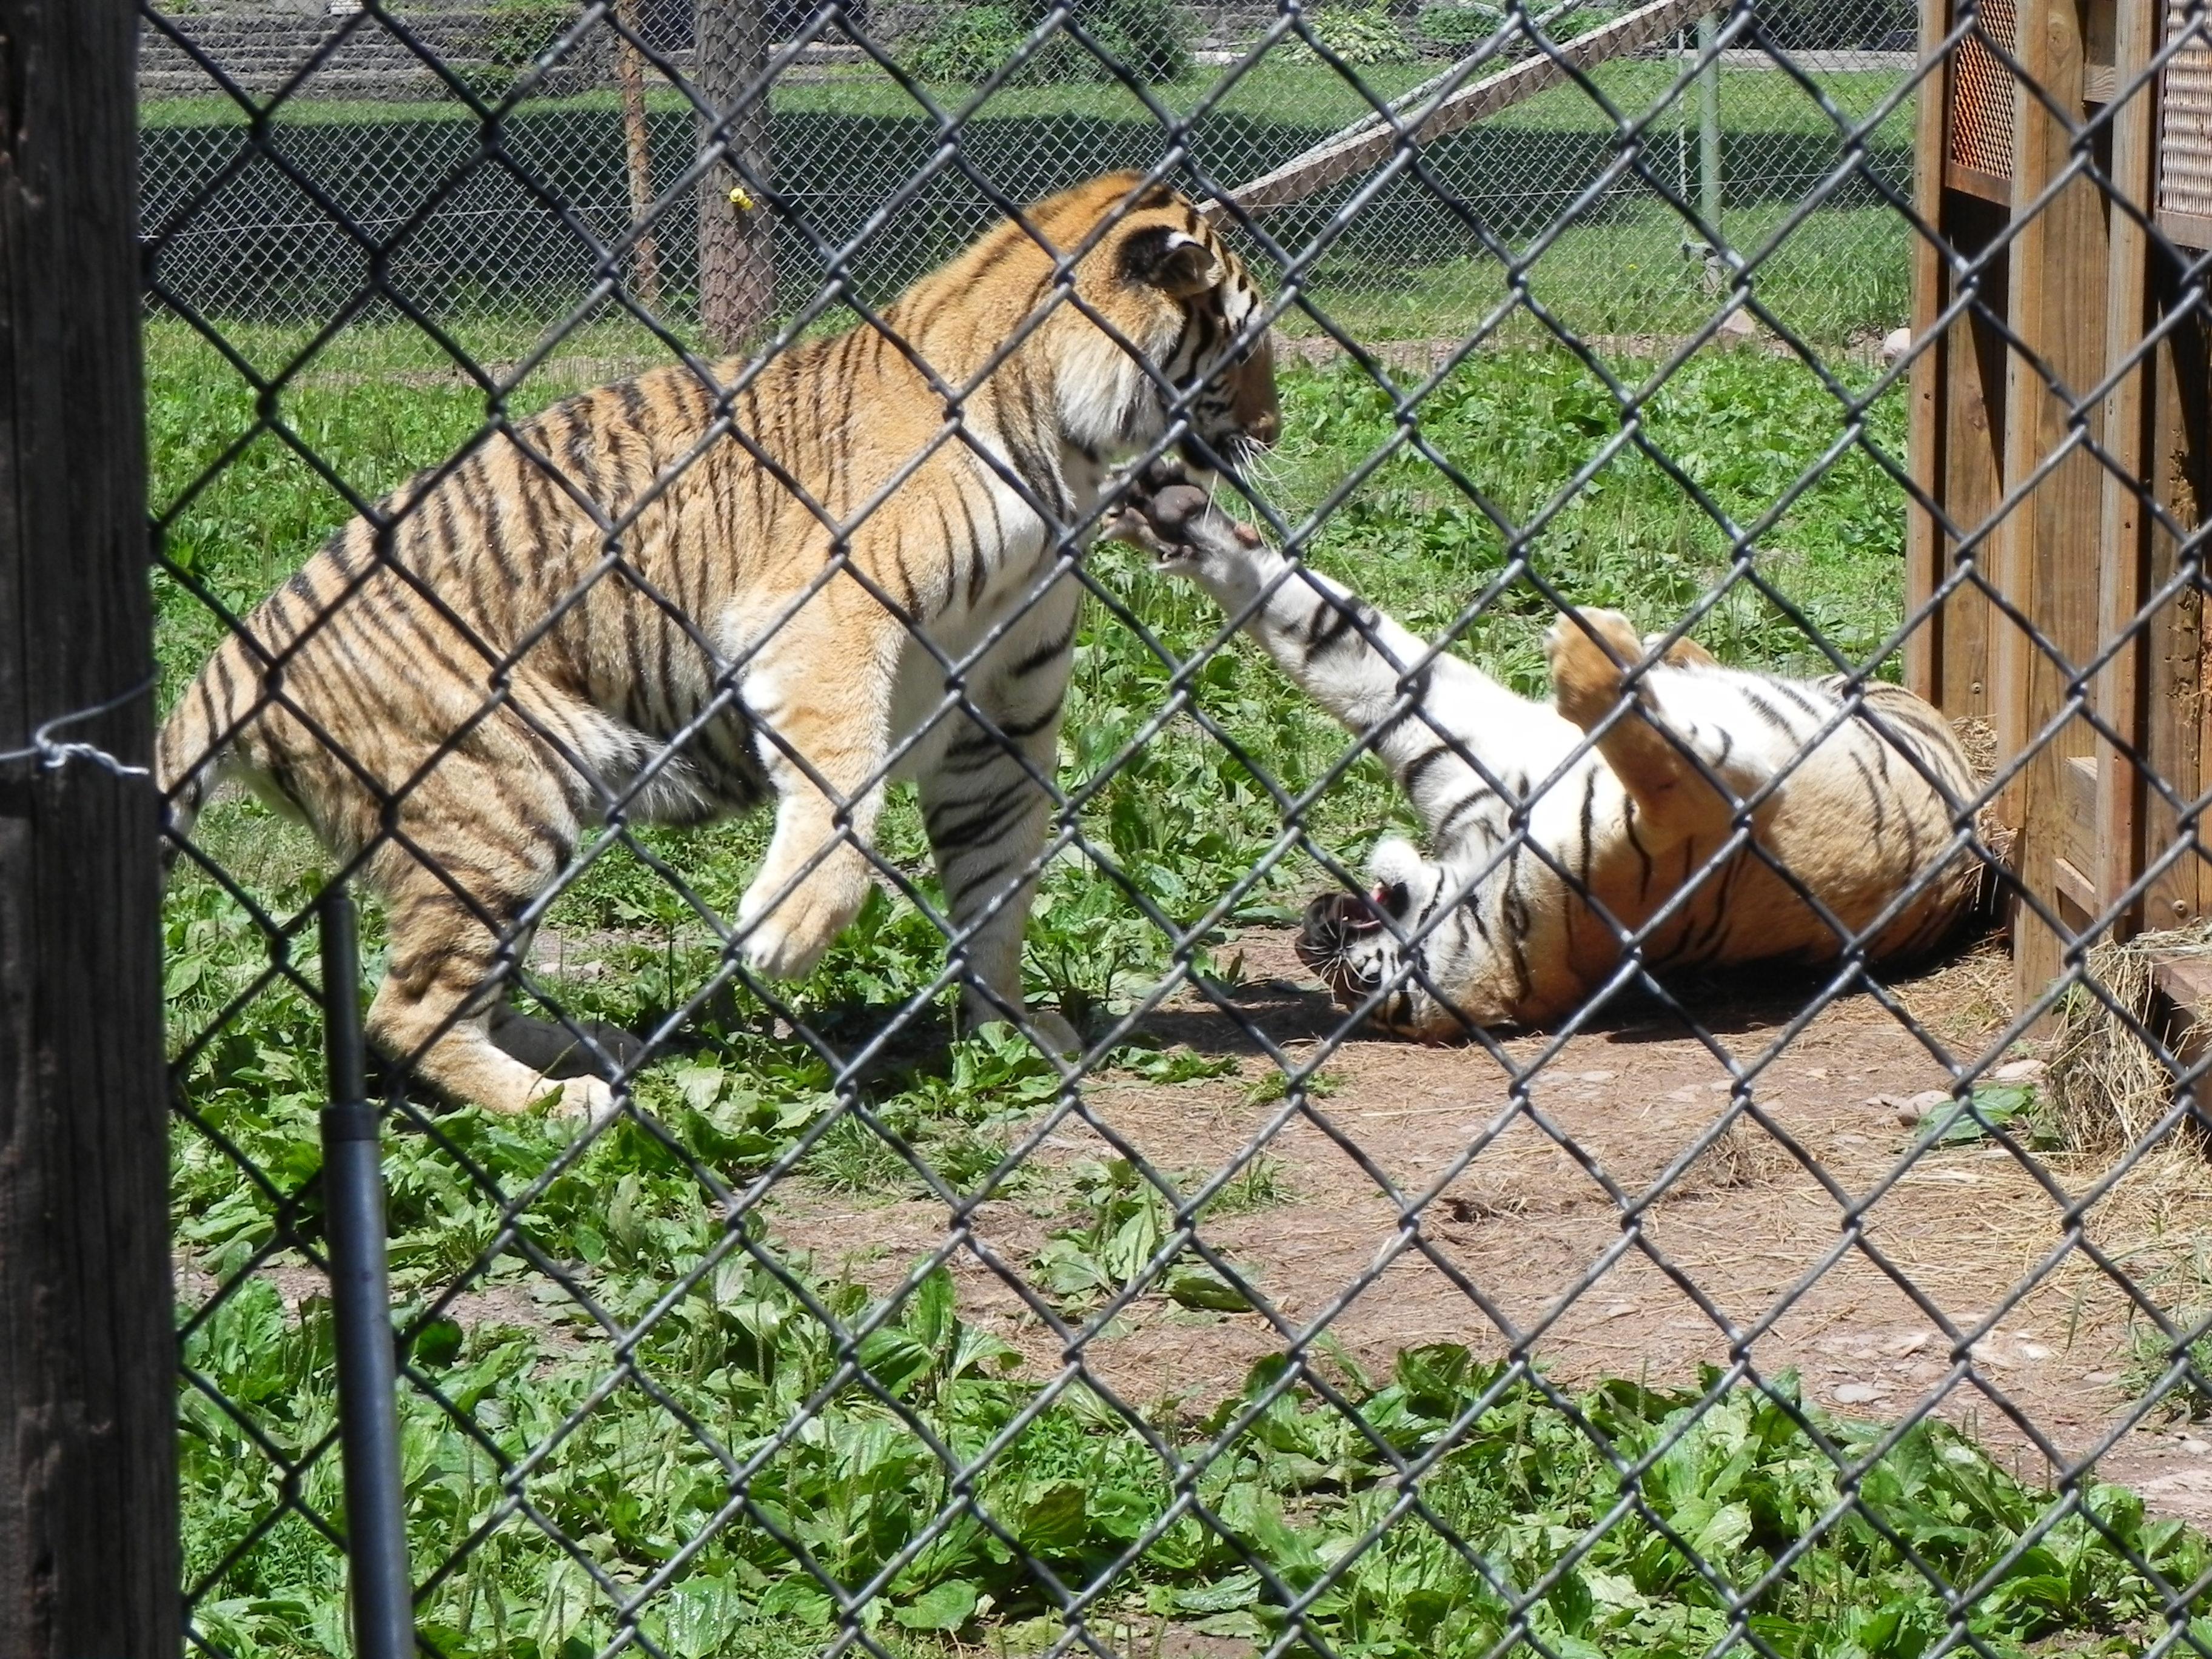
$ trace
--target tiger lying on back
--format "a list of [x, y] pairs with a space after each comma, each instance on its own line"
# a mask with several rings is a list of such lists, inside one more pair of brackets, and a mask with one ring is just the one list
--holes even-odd
[[[1624, 695], [1624, 672], [1651, 648], [1617, 612], [1588, 610], [1555, 623], [1546, 641], [1555, 688], [1552, 708], [1521, 698], [1463, 659], [1438, 653], [1413, 677], [1419, 708], [1393, 715], [1426, 642], [1215, 512], [1191, 486], [1170, 484], [1113, 532], [1164, 556], [1164, 568], [1202, 584], [1292, 679], [1356, 735], [1381, 726], [1373, 745], [1425, 822], [1433, 858], [1393, 837], [1373, 849], [1371, 896], [1328, 894], [1309, 906], [1297, 951], [1346, 1006], [1360, 1006], [1387, 986], [1371, 1016], [1388, 1030], [1431, 1039], [1464, 1034], [1469, 1025], [1540, 1024], [1578, 1006], [1620, 965], [1620, 936], [1559, 873], [1569, 872], [1621, 928], [1638, 931], [1658, 916], [1732, 835], [1738, 804], [1760, 790], [1809, 743], [1818, 745], [1754, 811], [1755, 840], [1854, 935], [1881, 923], [1865, 949], [1870, 961], [1911, 956], [1934, 946], [1972, 906], [1980, 872], [1972, 854], [1953, 851], [1954, 811], [1929, 780], [1960, 801], [1974, 793], [1973, 774], [1951, 730], [1929, 704], [1893, 684], [1865, 686], [1866, 718], [1843, 717], [1839, 680], [1804, 682], [1726, 668], [1686, 639], [1670, 647], [1628, 692], [1635, 707], [1575, 757]], [[1844, 941], [1756, 852], [1740, 847], [1685, 896], [1643, 945], [1646, 967], [1833, 958]], [[1510, 845], [1514, 808], [1529, 792], [1528, 845]], [[1686, 749], [1735, 795], [1726, 801], [1686, 757]]]
[[[1069, 526], [1094, 512], [1109, 466], [1168, 434], [1169, 398], [1188, 397], [1188, 428], [1226, 464], [1273, 438], [1279, 416], [1259, 298], [1234, 255], [1182, 196], [1124, 174], [1078, 186], [1030, 210], [1034, 229], [1063, 254], [1099, 234], [1063, 280], [1052, 252], [1009, 222], [882, 311], [900, 346], [870, 325], [783, 351], [728, 408], [738, 440], [719, 432], [714, 392], [681, 365], [568, 399], [519, 428], [543, 463], [498, 437], [388, 500], [386, 550], [365, 517], [341, 532], [216, 653], [172, 712], [158, 744], [159, 775], [179, 837], [222, 772], [241, 772], [344, 858], [368, 848], [368, 874], [387, 902], [390, 965], [368, 1017], [371, 1040], [449, 1095], [512, 1111], [545, 1091], [541, 1074], [492, 1041], [492, 1008], [526, 949], [533, 908], [597, 821], [696, 823], [776, 799], [773, 842], [738, 909], [737, 947], [750, 969], [781, 977], [804, 975], [860, 909], [872, 881], [867, 846], [890, 777], [914, 777], [952, 921], [974, 932], [957, 949], [971, 1017], [1022, 1015], [1021, 939], [1051, 803], [1035, 779], [1051, 776], [1080, 594], [1041, 512]], [[956, 704], [939, 651], [957, 665], [1000, 626], [1006, 630], [956, 684], [993, 732]], [[949, 411], [908, 351], [957, 392], [965, 434], [939, 444]], [[598, 1115], [613, 1103], [605, 1080], [569, 1081], [564, 1104]], [[1057, 1015], [1029, 1013], [1032, 1029], [1064, 1051], [1076, 1038]], [[849, 535], [848, 569], [819, 512], [848, 526], [884, 494]], [[726, 386], [744, 364], [715, 366]]]

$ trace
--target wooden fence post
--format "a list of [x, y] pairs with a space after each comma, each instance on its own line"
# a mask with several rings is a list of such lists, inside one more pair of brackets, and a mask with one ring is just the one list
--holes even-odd
[[[720, 352], [738, 352], [758, 337], [775, 314], [774, 223], [767, 210], [744, 180], [767, 181], [769, 165], [769, 102], [764, 93], [730, 125], [727, 134], [732, 160], [743, 165], [744, 175], [729, 165], [710, 169], [698, 183], [698, 272], [702, 323], [709, 342]], [[769, 45], [765, 0], [695, 0], [696, 78], [700, 90], [719, 115], [726, 115], [764, 73]], [[702, 142], [713, 125], [702, 118]]]
[[[648, 226], [656, 196], [653, 187], [648, 106], [647, 102], [644, 59], [639, 49], [627, 37], [617, 40], [615, 62], [623, 107], [626, 176], [633, 233], [631, 293], [640, 305], [651, 313], [661, 307], [658, 234]], [[632, 33], [642, 28], [643, 20], [640, 0], [617, 0], [616, 15]]]
[[[174, 1346], [167, 1224], [167, 1115], [162, 1073], [156, 798], [142, 768], [150, 750], [151, 671], [136, 210], [135, 9], [131, 0], [0, 0], [0, 1652], [11, 1659], [172, 1659], [180, 1651]], [[53, 741], [84, 746], [66, 755], [37, 753], [41, 727]]]
[[[2106, 204], [2095, 181], [2077, 176], [2039, 207], [2039, 198], [2069, 163], [2072, 133], [2044, 98], [2081, 120], [2086, 65], [2083, 19], [2071, 0], [2022, 0], [2018, 10], [2018, 63], [2045, 95], [2016, 94], [2011, 210], [2019, 224], [2009, 259], [2008, 320], [2019, 340], [2041, 359], [2041, 368], [2016, 349], [2008, 358], [2003, 475], [2008, 489], [2021, 489], [2068, 438], [2069, 410], [2042, 380], [2047, 368], [2072, 394], [2096, 386], [2105, 372], [2107, 239]], [[1994, 618], [1993, 710], [2001, 764], [2033, 750], [2002, 798], [2002, 813], [2018, 830], [2011, 859], [2022, 884], [2057, 914], [2063, 936], [2024, 904], [2015, 911], [2013, 938], [2015, 1004], [2027, 1007], [2057, 975], [2071, 937], [2094, 914], [2094, 899], [2073, 826], [2079, 807], [2094, 798], [2075, 763], [2094, 751], [2094, 732], [2077, 720], [2039, 736], [2065, 704], [2060, 667], [2019, 623]], [[2103, 472], [2094, 458], [2077, 450], [2041, 476], [1996, 530], [1988, 566], [1996, 586], [2040, 636], [2071, 663], [2085, 661], [2096, 647], [2099, 548], [2103, 526]], [[2094, 409], [2084, 422], [2100, 436], [2103, 410]]]

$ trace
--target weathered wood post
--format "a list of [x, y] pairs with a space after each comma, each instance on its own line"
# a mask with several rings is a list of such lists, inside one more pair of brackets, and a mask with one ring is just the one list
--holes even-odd
[[[614, 58], [623, 106], [626, 176], [633, 233], [631, 292], [639, 303], [648, 311], [659, 311], [660, 301], [658, 235], [649, 226], [655, 198], [652, 173], [651, 145], [643, 55], [627, 36], [617, 40]], [[642, 27], [641, 0], [618, 0], [616, 10], [620, 21], [634, 33]]]
[[[770, 165], [769, 99], [763, 92], [726, 129], [732, 163], [708, 170], [698, 185], [698, 274], [702, 326], [715, 349], [734, 353], [757, 337], [775, 313], [774, 224], [764, 204], [746, 180], [765, 183]], [[696, 0], [695, 15], [696, 74], [699, 88], [720, 116], [728, 116], [744, 94], [764, 76], [769, 45], [765, 0]], [[714, 127], [702, 118], [702, 143]]]
[[0, 0], [0, 1653], [18, 1659], [172, 1659], [180, 1651], [174, 1349], [167, 1229], [167, 1133], [161, 1012], [157, 813], [145, 765], [153, 710], [136, 213], [135, 8], [131, 0]]

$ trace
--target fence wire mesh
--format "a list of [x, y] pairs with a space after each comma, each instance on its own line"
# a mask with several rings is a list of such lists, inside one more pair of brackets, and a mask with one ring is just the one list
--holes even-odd
[[[1576, 60], [1582, 10], [1221, 14], [1198, 61], [1160, 78], [1141, 6], [706, 14], [755, 64], [703, 64], [686, 8], [386, 3], [302, 15], [148, 0], [144, 208], [164, 779], [176, 816], [167, 908], [190, 1629], [210, 1655], [349, 1652], [315, 1113], [325, 1097], [314, 896], [338, 878], [362, 890], [381, 1078], [410, 1538], [422, 1647], [440, 1655], [868, 1653], [1780, 1655], [2212, 1651], [2212, 1553], [2192, 1528], [2212, 1308], [2196, 1054], [2152, 1012], [2197, 941], [2118, 942], [2196, 863], [2196, 775], [2099, 688], [2192, 620], [2203, 584], [2186, 481], [2154, 483], [2106, 400], [2201, 324], [2200, 264], [2116, 178], [2116, 126], [2206, 28], [2195, 9], [2060, 131], [2048, 185], [1966, 237], [1908, 188], [1914, 96], [1965, 44], [2019, 77], [2025, 48], [1966, 9], [1916, 46], [1911, 18], [1737, 3], [1632, 54]], [[2004, 304], [2002, 272], [2087, 193], [2147, 242], [2166, 307], [2086, 379]], [[2107, 478], [2167, 551], [2061, 639], [1990, 550], [2055, 477]], [[1984, 500], [1946, 486], [1905, 428], [1911, 377], [1994, 353], [2048, 434]], [[1264, 212], [1236, 191], [1449, 65], [1449, 88], [1547, 65], [1558, 82], [1433, 143], [1395, 137], [1352, 176]], [[2087, 898], [2016, 811], [2099, 755], [2134, 767], [2142, 859]], [[1941, 717], [1894, 682], [1974, 606], [1991, 679], [2043, 684], [2033, 716], [1949, 686]], [[2027, 997], [1972, 920], [1993, 893], [2056, 945]], [[1943, 288], [1917, 342], [1896, 343], [1917, 258]], [[232, 749], [261, 793], [203, 795], [200, 760]], [[984, 234], [994, 249], [915, 304], [899, 291]], [[1911, 575], [1908, 516], [1941, 556]], [[1118, 167], [1072, 208], [1039, 198]], [[1416, 34], [1460, 57], [1396, 64]]]
[[[240, 108], [213, 91], [193, 52], [208, 54], [257, 97], [285, 92], [270, 113], [276, 142], [374, 239], [410, 228], [389, 276], [413, 303], [443, 319], [535, 330], [581, 302], [597, 278], [592, 244], [617, 241], [632, 220], [634, 165], [659, 200], [650, 264], [670, 273], [659, 310], [672, 319], [696, 315], [695, 205], [672, 187], [696, 152], [695, 110], [659, 65], [687, 74], [695, 52], [687, 8], [638, 8], [636, 54], [602, 28], [577, 38], [502, 119], [501, 145], [530, 175], [478, 169], [420, 226], [409, 222], [479, 137], [459, 86], [494, 94], [562, 43], [577, 9], [565, 0], [503, 7], [393, 6], [387, 11], [439, 55], [443, 74], [359, 15], [231, 2], [182, 11], [146, 41], [145, 222], [161, 234], [163, 280], [181, 295], [241, 319], [311, 330], [362, 284], [364, 250], [271, 156], [258, 154]], [[1152, 103], [1196, 118], [1188, 141], [1213, 176], [1228, 184], [1258, 176], [1369, 112], [1368, 98], [1293, 36], [1269, 42], [1264, 8], [1190, 15], [1158, 0], [1122, 0], [1102, 12], [1103, 44], [1129, 52], [1132, 15], [1153, 47], [1127, 85], [1065, 42], [1047, 48], [963, 122], [963, 143], [1013, 199], [1028, 200], [1117, 167], [1152, 166], [1165, 143]], [[938, 139], [933, 122], [899, 87], [893, 64], [959, 104], [1022, 38], [1019, 7], [942, 7], [859, 16], [878, 62], [836, 21], [811, 31], [790, 8], [769, 18], [793, 48], [772, 93], [775, 187], [833, 245], [851, 240], [891, 189], [924, 167]], [[1831, 168], [1835, 130], [1776, 59], [1741, 45], [1719, 55], [1710, 82], [1713, 153], [1704, 151], [1699, 99], [1672, 99], [1650, 133], [1652, 167], [1686, 200], [1711, 185], [1747, 236], [1779, 221]], [[1443, 337], [1482, 313], [1498, 283], [1478, 241], [1428, 194], [1410, 184], [1384, 191], [1333, 242], [1313, 286], [1379, 336]], [[1607, 116], [1571, 87], [1518, 105], [1429, 153], [1431, 171], [1508, 241], [1525, 241], [1572, 205], [1612, 159]], [[1603, 333], [1692, 326], [1709, 300], [1704, 243], [1632, 178], [1607, 191], [1608, 236], [1578, 225], [1540, 264], [1539, 289]], [[1771, 31], [1854, 122], [1888, 101], [1911, 64], [1912, 15], [1889, 0], [1778, 15]], [[1485, 46], [1501, 15], [1476, 5], [1395, 16], [1379, 9], [1316, 9], [1314, 26], [1375, 96], [1398, 96]], [[860, 272], [884, 295], [955, 252], [993, 221], [991, 204], [945, 182], [891, 234], [869, 239]], [[1848, 297], [1860, 329], [1902, 307], [1903, 239], [1863, 179], [1826, 204], [1819, 233], [1891, 275], [1888, 292], [1862, 280]], [[1697, 46], [1693, 31], [1677, 32], [1597, 77], [1624, 106], [1651, 106]], [[1910, 124], [1902, 115], [1868, 132], [1869, 177], [1908, 188]], [[787, 306], [805, 302], [807, 237], [781, 226]], [[1616, 14], [1583, 4], [1554, 24], [1563, 40]], [[1209, 98], [1225, 69], [1256, 48], [1225, 97]], [[1486, 73], [1526, 50], [1509, 40], [1483, 53]], [[1309, 234], [1345, 197], [1309, 204]], [[1615, 257], [1623, 234], [1639, 246], [1635, 260]]]

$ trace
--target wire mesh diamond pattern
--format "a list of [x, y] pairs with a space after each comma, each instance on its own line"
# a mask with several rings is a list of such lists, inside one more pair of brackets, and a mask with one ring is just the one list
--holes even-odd
[[[2150, 485], [2126, 392], [2200, 327], [2202, 260], [2145, 199], [2132, 131], [2201, 10], [2078, 85], [2007, 212], [1914, 196], [1915, 102], [2053, 72], [2034, 42], [1961, 6], [1925, 33], [1893, 7], [1265, 9], [1190, 15], [1133, 0], [965, 8], [368, 3], [319, 10], [146, 3], [142, 202], [171, 878], [167, 902], [190, 1632], [214, 1656], [351, 1652], [319, 1151], [324, 1000], [374, 992], [416, 1627], [435, 1655], [1021, 1652], [1883, 1655], [2212, 1651], [2212, 1551], [2182, 1519], [2206, 1376], [2199, 1043], [2152, 995], [2202, 942], [2123, 943], [2195, 874], [2198, 787], [2113, 684], [2192, 627], [2203, 581], [2187, 485]], [[2140, 239], [2165, 309], [2087, 374], [2038, 328], [2011, 273], [2088, 201]], [[2164, 550], [2059, 629], [2021, 599], [2019, 526], [2085, 478]], [[1976, 362], [2006, 380], [2006, 468], [1978, 495], [1908, 426], [1908, 398]], [[2132, 866], [2040, 840], [2036, 805], [2124, 762]], [[311, 968], [317, 892], [343, 879], [369, 901], [367, 984], [325, 987]], [[1913, 697], [1961, 659], [2037, 698]], [[1989, 931], [1998, 910], [2053, 968], [2022, 995]], [[255, 790], [210, 789], [224, 754]]]

